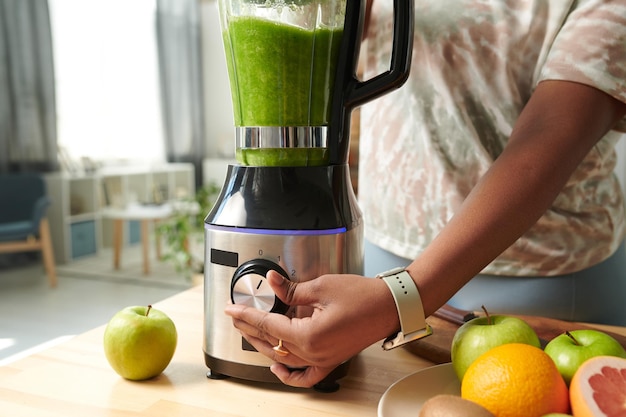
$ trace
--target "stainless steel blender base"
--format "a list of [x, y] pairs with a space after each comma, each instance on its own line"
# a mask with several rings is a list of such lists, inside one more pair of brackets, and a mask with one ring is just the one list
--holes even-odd
[[[311, 316], [311, 308], [303, 306], [287, 306], [278, 300], [264, 278], [271, 269], [293, 282], [305, 282], [325, 274], [362, 273], [363, 263], [363, 234], [361, 216], [350, 184], [348, 166], [288, 168], [231, 166], [220, 198], [205, 220], [205, 327], [203, 350], [211, 378], [231, 377], [262, 382], [280, 382], [269, 370], [272, 361], [254, 349], [233, 326], [231, 318], [223, 312], [228, 303], [242, 304], [273, 313], [284, 314], [293, 318]], [[315, 387], [320, 391], [332, 391], [338, 388], [337, 380], [346, 375], [349, 365], [348, 360], [332, 372], [330, 376]]]

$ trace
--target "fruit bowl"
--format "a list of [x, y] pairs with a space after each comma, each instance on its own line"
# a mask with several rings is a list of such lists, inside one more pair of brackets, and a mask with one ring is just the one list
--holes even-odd
[[396, 382], [388, 388], [381, 398], [378, 405], [378, 417], [396, 417], [417, 416], [424, 402], [438, 394], [447, 394], [460, 395], [460, 383], [453, 368], [451, 363], [445, 363], [422, 369], [405, 377]]

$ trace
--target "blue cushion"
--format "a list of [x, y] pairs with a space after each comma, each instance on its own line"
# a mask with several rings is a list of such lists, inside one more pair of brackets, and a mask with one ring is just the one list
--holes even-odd
[[17, 221], [19, 222], [4, 223], [0, 223], [0, 241], [6, 241], [19, 240], [26, 239], [30, 235], [38, 235], [38, 227], [30, 221]]

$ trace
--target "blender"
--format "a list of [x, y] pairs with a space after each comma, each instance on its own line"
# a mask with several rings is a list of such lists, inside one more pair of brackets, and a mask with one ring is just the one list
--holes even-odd
[[[348, 160], [351, 112], [355, 107], [401, 86], [409, 76], [413, 31], [413, 0], [394, 0], [394, 33], [392, 57], [389, 70], [369, 80], [361, 81], [356, 76], [366, 0], [219, 0], [220, 18], [234, 113], [237, 164], [229, 165], [221, 192], [214, 206], [205, 218], [204, 355], [210, 378], [230, 377], [263, 382], [280, 382], [269, 370], [272, 361], [258, 352], [239, 334], [223, 311], [228, 303], [238, 303], [291, 317], [304, 317], [311, 314], [311, 309], [286, 305], [277, 298], [265, 280], [267, 271], [276, 270], [288, 280], [303, 282], [327, 274], [363, 274], [363, 222], [350, 179]], [[346, 375], [349, 365], [347, 360], [315, 387], [323, 392], [338, 389], [337, 380]]]

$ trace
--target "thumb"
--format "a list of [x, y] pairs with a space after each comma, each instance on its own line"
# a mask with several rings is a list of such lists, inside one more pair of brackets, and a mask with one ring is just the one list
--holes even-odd
[[297, 283], [289, 280], [275, 270], [269, 270], [266, 275], [266, 278], [270, 286], [278, 298], [286, 304], [291, 306], [300, 305], [313, 305], [316, 301], [311, 296], [309, 291], [307, 291], [307, 283]]

